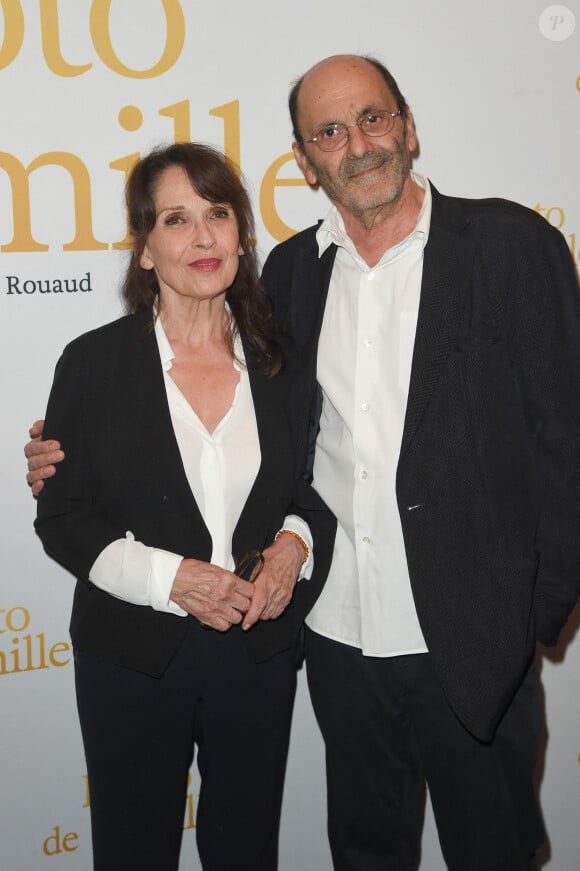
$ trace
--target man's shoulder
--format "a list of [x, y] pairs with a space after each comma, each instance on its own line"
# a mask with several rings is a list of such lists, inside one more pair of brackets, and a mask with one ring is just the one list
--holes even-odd
[[433, 211], [432, 220], [434, 224], [444, 223], [450, 219], [458, 219], [466, 222], [479, 233], [495, 235], [505, 233], [526, 235], [540, 233], [550, 233], [554, 229], [541, 215], [530, 208], [512, 200], [498, 197], [480, 198], [467, 198], [442, 195], [432, 185], [433, 195]]
[[435, 191], [429, 240], [433, 251], [443, 251], [450, 246], [468, 252], [477, 250], [478, 256], [495, 268], [500, 266], [519, 268], [521, 263], [533, 264], [538, 275], [541, 271], [564, 268], [571, 277], [572, 285], [576, 282], [571, 253], [567, 241], [559, 230], [548, 222], [542, 215], [532, 209], [513, 201], [501, 198], [470, 199], [444, 196]]
[[274, 247], [268, 256], [267, 261], [283, 261], [289, 258], [294, 258], [300, 254], [309, 253], [313, 252], [317, 253], [318, 249], [316, 237], [316, 233], [321, 223], [320, 220], [318, 223], [299, 232]]

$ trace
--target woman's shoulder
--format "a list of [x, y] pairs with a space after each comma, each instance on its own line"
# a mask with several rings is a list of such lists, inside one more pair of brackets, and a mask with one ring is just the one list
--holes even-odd
[[85, 353], [90, 350], [93, 354], [100, 350], [107, 351], [125, 342], [133, 336], [144, 336], [151, 332], [153, 327], [153, 320], [150, 312], [140, 312], [136, 314], [125, 315], [113, 321], [93, 329], [73, 339], [65, 348], [65, 354], [72, 354]]

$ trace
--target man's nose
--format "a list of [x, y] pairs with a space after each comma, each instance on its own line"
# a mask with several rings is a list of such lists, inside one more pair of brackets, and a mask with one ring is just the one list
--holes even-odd
[[362, 156], [368, 153], [372, 148], [369, 139], [362, 131], [359, 126], [355, 124], [348, 127], [349, 138], [348, 139], [347, 148], [350, 153], [355, 156]]

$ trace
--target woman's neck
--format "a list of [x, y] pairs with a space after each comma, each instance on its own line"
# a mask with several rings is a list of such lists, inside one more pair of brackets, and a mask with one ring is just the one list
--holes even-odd
[[178, 343], [192, 347], [210, 343], [214, 345], [219, 344], [227, 344], [226, 340], [229, 321], [229, 313], [225, 306], [225, 296], [208, 300], [174, 299], [160, 299], [159, 316], [165, 332], [171, 344]]

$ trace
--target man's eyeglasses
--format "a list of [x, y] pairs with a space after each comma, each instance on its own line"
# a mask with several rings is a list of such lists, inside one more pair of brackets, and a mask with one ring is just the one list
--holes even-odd
[[240, 577], [248, 582], [253, 583], [259, 576], [264, 566], [265, 560], [263, 555], [260, 551], [254, 550], [247, 553], [240, 558], [235, 560], [235, 573]]
[[350, 130], [357, 126], [365, 136], [372, 137], [382, 136], [390, 132], [394, 125], [396, 117], [401, 114], [400, 110], [396, 112], [382, 111], [383, 110], [363, 114], [352, 126], [339, 123], [328, 124], [321, 128], [313, 138], [305, 140], [305, 142], [314, 143], [322, 150], [328, 152], [337, 150], [345, 146], [350, 136]]

